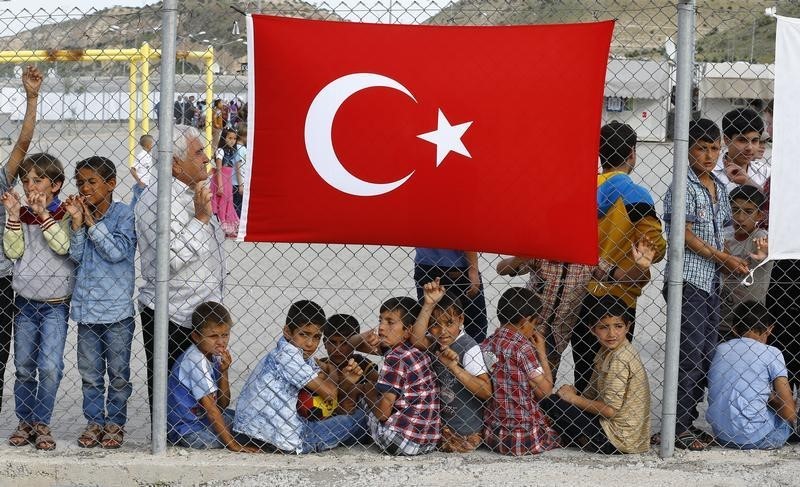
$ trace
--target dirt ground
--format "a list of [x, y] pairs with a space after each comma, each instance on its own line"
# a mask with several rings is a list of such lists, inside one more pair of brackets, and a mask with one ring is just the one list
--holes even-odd
[[390, 457], [370, 448], [340, 449], [327, 453], [302, 456], [270, 454], [248, 455], [216, 451], [209, 452], [170, 448], [165, 456], [155, 457], [143, 445], [116, 452], [69, 447], [56, 453], [37, 453], [31, 448], [16, 449], [6, 446], [0, 447], [0, 486], [30, 487], [49, 486], [179, 486], [202, 485], [221, 487], [242, 487], [314, 485], [360, 487], [391, 485], [418, 486], [555, 486], [737, 486], [758, 487], [799, 485], [800, 449], [793, 445], [777, 451], [742, 452], [717, 448], [704, 452], [677, 451], [673, 459], [661, 460], [655, 450], [643, 455], [615, 456], [592, 455], [570, 450], [557, 450], [533, 457], [511, 458], [484, 451], [466, 455], [436, 453], [416, 458]]

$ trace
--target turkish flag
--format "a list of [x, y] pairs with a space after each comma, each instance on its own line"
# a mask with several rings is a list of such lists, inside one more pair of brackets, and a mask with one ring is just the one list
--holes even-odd
[[239, 239], [249, 241], [379, 244], [444, 248], [531, 256], [560, 261], [595, 264], [598, 251], [596, 176], [604, 83], [613, 22], [522, 26], [412, 26], [319, 21], [254, 15], [248, 17], [249, 105], [247, 182]]

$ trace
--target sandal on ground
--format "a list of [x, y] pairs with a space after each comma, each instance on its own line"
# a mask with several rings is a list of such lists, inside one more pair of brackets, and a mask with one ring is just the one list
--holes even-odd
[[8, 440], [9, 445], [16, 447], [24, 446], [30, 444], [32, 439], [33, 433], [33, 427], [31, 424], [24, 422], [20, 422], [17, 428], [11, 435]]
[[650, 438], [650, 445], [660, 445], [661, 443], [661, 433], [654, 433]]
[[105, 425], [104, 433], [101, 444], [102, 448], [107, 449], [117, 449], [121, 447], [124, 440], [124, 428], [118, 425], [111, 423]]
[[715, 439], [713, 435], [696, 427], [692, 426], [690, 430], [699, 440], [709, 446], [713, 445], [715, 443]]
[[94, 423], [89, 423], [76, 442], [80, 448], [93, 448], [100, 445], [103, 433], [103, 428], [101, 425]]
[[675, 443], [675, 447], [681, 449], [692, 451], [702, 451], [706, 449], [708, 445], [699, 438], [694, 432], [687, 430], [676, 436]]
[[53, 437], [49, 426], [43, 423], [38, 423], [33, 426], [34, 441], [34, 445], [37, 450], [41, 450], [48, 451], [56, 449], [56, 443]]

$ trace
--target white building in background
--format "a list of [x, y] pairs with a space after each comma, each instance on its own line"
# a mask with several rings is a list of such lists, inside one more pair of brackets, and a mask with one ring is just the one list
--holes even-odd
[[704, 117], [712, 120], [720, 124], [725, 113], [736, 108], [753, 108], [759, 111], [763, 108], [762, 103], [773, 98], [774, 72], [774, 64], [753, 64], [745, 62], [728, 62], [724, 63], [704, 63], [701, 67], [701, 77], [699, 85], [699, 105]]
[[639, 140], [658, 142], [666, 140], [666, 129], [672, 83], [669, 64], [665, 61], [622, 59], [610, 59], [607, 68], [603, 113], [603, 123], [618, 121], [630, 125], [636, 132]]
[[[641, 141], [663, 142], [667, 139], [668, 114], [671, 109], [670, 94], [674, 85], [674, 67], [667, 61], [624, 59], [612, 59], [608, 61], [602, 118], [603, 123], [615, 120], [632, 125]], [[76, 78], [65, 80], [55, 75], [46, 79], [39, 105], [41, 120], [125, 121], [129, 115], [128, 78]], [[726, 112], [734, 108], [753, 106], [760, 110], [762, 101], [773, 98], [774, 65], [752, 64], [744, 62], [729, 63], [703, 63], [698, 66], [697, 75], [699, 82], [698, 104], [703, 116], [719, 123]], [[0, 79], [0, 115], [15, 120], [22, 120], [25, 101], [18, 79]], [[228, 101], [236, 97], [247, 100], [247, 76], [222, 75], [214, 77], [215, 89], [214, 96]], [[196, 75], [179, 77], [175, 95], [194, 95], [197, 101], [205, 97], [205, 77]], [[151, 77], [150, 118], [156, 118], [152, 110], [159, 99], [158, 87], [158, 75]], [[141, 94], [136, 94], [136, 105], [142, 107]], [[140, 108], [137, 118], [141, 119], [143, 115]]]

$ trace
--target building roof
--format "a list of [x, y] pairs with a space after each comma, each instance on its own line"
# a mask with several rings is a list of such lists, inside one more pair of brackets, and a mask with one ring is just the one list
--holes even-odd
[[605, 92], [605, 96], [614, 97], [649, 99], [662, 99], [668, 95], [669, 89], [670, 68], [667, 62], [650, 60], [618, 59], [610, 59], [607, 68]]
[[704, 63], [702, 67], [702, 76], [699, 87], [701, 97], [708, 98], [732, 98], [755, 99], [773, 99], [774, 71], [774, 64], [755, 64], [739, 61], [740, 62]]

